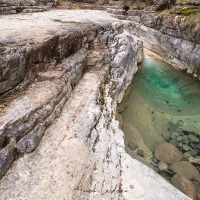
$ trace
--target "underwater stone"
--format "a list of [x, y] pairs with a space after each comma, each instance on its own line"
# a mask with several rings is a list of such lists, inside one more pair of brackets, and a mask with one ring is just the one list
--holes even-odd
[[188, 152], [192, 155], [190, 156], [196, 156], [198, 154], [198, 150], [192, 150]]
[[176, 139], [179, 135], [179, 133], [175, 132], [171, 134], [171, 138]]
[[192, 183], [192, 182], [185, 178], [185, 177], [178, 174], [177, 174], [173, 176], [171, 180], [172, 183], [175, 187], [188, 196], [192, 199], [195, 200], [196, 198], [196, 191], [195, 187]]
[[177, 147], [172, 144], [168, 143], [163, 143], [159, 145], [155, 148], [155, 158], [164, 162], [168, 164], [172, 164], [177, 162], [181, 160], [182, 158], [182, 156], [180, 152]]
[[198, 171], [190, 162], [185, 161], [182, 161], [178, 162], [170, 166], [169, 165], [169, 169], [180, 175], [181, 175], [190, 180], [195, 180], [200, 181], [200, 175]]
[[128, 141], [128, 145], [131, 150], [135, 150], [138, 146], [137, 144], [132, 141]]
[[177, 139], [178, 142], [182, 141], [183, 139], [184, 141], [184, 137], [180, 136], [178, 136]]
[[187, 151], [191, 148], [187, 145], [183, 145], [182, 147], [184, 151]]
[[144, 154], [143, 150], [139, 149], [137, 152], [138, 155], [142, 157], [144, 156]]
[[188, 135], [189, 140], [196, 143], [200, 141], [199, 140], [196, 136], [192, 135]]

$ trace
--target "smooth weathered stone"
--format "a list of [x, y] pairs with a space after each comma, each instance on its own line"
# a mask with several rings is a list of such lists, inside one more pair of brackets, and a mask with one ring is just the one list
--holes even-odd
[[192, 149], [197, 150], [198, 150], [198, 149], [195, 144], [191, 143], [190, 142], [190, 147], [191, 145]]
[[192, 135], [188, 135], [189, 140], [193, 142], [198, 143], [199, 141], [199, 140], [196, 136]]
[[186, 153], [183, 153], [183, 158], [186, 159], [190, 157], [192, 155], [188, 152], [184, 152]]
[[178, 189], [185, 194], [191, 198], [191, 199], [196, 200], [196, 191], [195, 187], [192, 183], [191, 181], [190, 181], [186, 178], [185, 177], [178, 174], [177, 174], [173, 176], [171, 180], [172, 184]]
[[175, 138], [179, 137], [179, 133], [175, 132], [173, 132], [172, 134], [171, 132], [171, 138], [173, 139], [177, 139]]
[[129, 146], [131, 150], [135, 150], [138, 146], [137, 144], [132, 141], [128, 141], [128, 146]]
[[199, 151], [197, 150], [193, 150], [189, 151], [189, 152], [191, 156], [196, 156], [197, 155]]
[[168, 165], [162, 161], [159, 161], [158, 164], [159, 169], [162, 171], [167, 170], [168, 169]]
[[176, 145], [177, 141], [174, 139], [172, 139], [168, 142], [174, 145]]
[[163, 143], [161, 144], [156, 147], [154, 155], [156, 159], [160, 160], [168, 164], [172, 164], [177, 162], [181, 160], [182, 158], [182, 156], [178, 149], [172, 144], [168, 143]]
[[184, 151], [187, 151], [191, 148], [189, 146], [184, 144], [182, 147]]
[[196, 200], [200, 200], [200, 182], [194, 181], [192, 181], [193, 185], [195, 186], [196, 192]]
[[144, 157], [144, 151], [140, 149], [137, 151], [137, 154], [142, 157]]
[[190, 162], [185, 161], [181, 161], [179, 162], [178, 162], [174, 164], [169, 166], [169, 170], [170, 169], [176, 173], [185, 177], [190, 180], [195, 180], [200, 181], [200, 175], [198, 171]]
[[181, 141], [184, 140], [184, 137], [180, 136], [179, 136], [176, 138], [179, 143]]

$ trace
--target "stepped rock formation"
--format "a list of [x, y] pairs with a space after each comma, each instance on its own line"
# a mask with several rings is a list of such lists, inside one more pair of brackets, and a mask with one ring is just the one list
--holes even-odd
[[[71, 200], [102, 199], [155, 199], [164, 200], [169, 199], [180, 200], [189, 199], [148, 167], [136, 160], [131, 158], [125, 151], [124, 134], [119, 128], [119, 123], [116, 119], [116, 107], [121, 100], [137, 69], [137, 63], [142, 60], [142, 42], [125, 30], [122, 22], [101, 11], [63, 11], [59, 10], [27, 15], [7, 16], [0, 18], [0, 47], [1, 77], [0, 87], [2, 96], [16, 94], [9, 102], [3, 104], [0, 117], [0, 136], [1, 140], [0, 165], [2, 179], [0, 181], [0, 195], [2, 200], [21, 199], [50, 199], [54, 200], [61, 199]], [[23, 94], [18, 95], [21, 90]]]

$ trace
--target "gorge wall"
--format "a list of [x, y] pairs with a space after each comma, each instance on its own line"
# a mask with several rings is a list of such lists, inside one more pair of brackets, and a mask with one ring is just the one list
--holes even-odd
[[199, 26], [193, 27], [186, 24], [183, 17], [178, 16], [171, 19], [167, 17], [161, 16], [155, 12], [143, 11], [134, 11], [129, 14], [134, 16], [129, 18], [131, 22], [128, 22], [126, 25], [128, 30], [133, 34], [137, 36], [143, 40], [145, 48], [146, 48], [156, 53], [166, 59], [167, 62], [178, 68], [185, 69], [190, 73], [200, 78], [200, 59], [199, 55], [200, 49], [200, 33]]
[[[143, 59], [142, 42], [137, 38], [126, 31], [122, 22], [111, 17], [106, 12], [96, 11], [65, 11], [52, 11], [44, 13], [36, 13], [31, 15], [5, 16], [0, 19], [0, 33], [1, 93], [0, 134], [1, 143], [0, 158], [0, 189], [1, 199], [65, 199], [69, 200], [74, 199], [125, 199], [129, 200], [136, 199], [174, 199], [178, 200], [189, 199], [148, 167], [136, 160], [131, 158], [125, 151], [124, 134], [119, 128], [119, 123], [116, 119], [117, 104], [120, 103], [128, 86], [137, 70], [137, 63]], [[2, 24], [7, 24], [8, 29]]]

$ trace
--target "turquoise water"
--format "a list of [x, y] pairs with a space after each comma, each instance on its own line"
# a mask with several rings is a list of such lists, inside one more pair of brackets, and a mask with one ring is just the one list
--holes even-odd
[[128, 140], [138, 141], [140, 149], [143, 149], [147, 158], [148, 159], [154, 151], [155, 147], [161, 142], [169, 140], [172, 133], [177, 132], [183, 135], [184, 132], [191, 132], [197, 135], [200, 133], [200, 81], [189, 75], [173, 68], [169, 65], [163, 62], [148, 58], [143, 61], [133, 80], [130, 96], [126, 103], [126, 108], [123, 113], [123, 129], [125, 133], [125, 141], [127, 144]]

